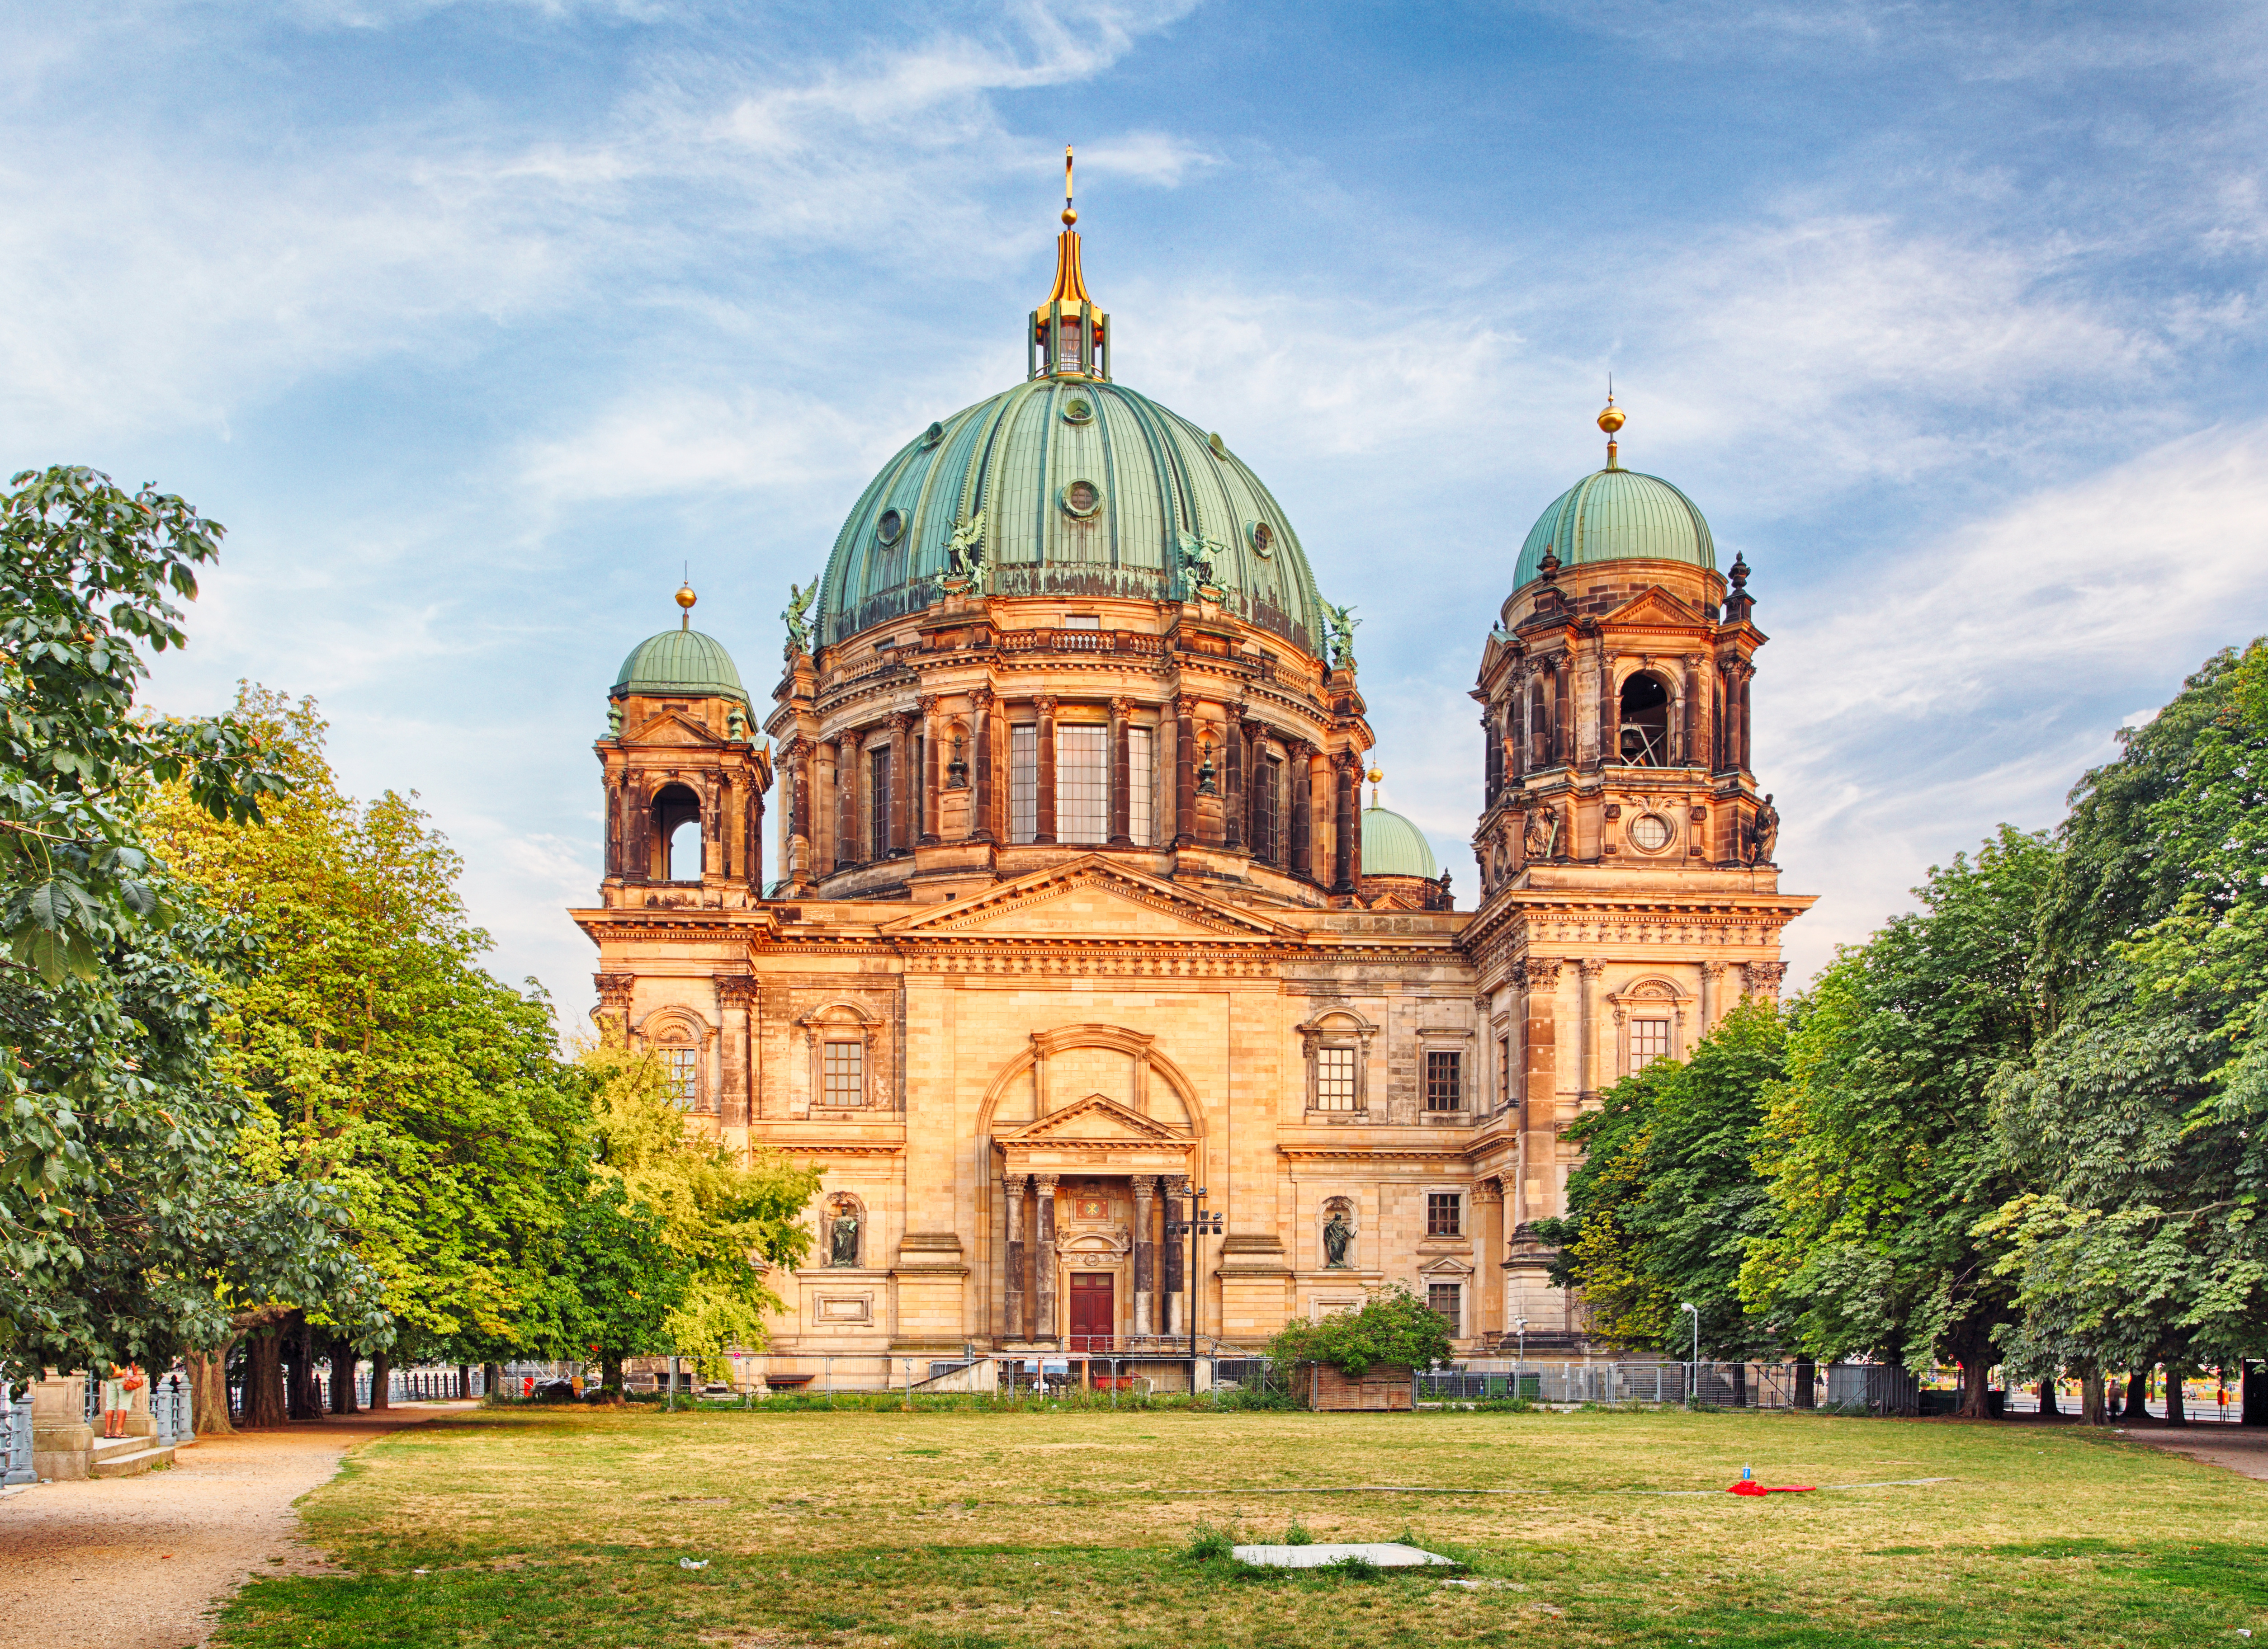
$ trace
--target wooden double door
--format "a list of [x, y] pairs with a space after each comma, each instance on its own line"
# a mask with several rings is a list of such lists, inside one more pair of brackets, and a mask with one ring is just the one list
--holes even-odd
[[1071, 1274], [1069, 1293], [1069, 1351], [1076, 1353], [1113, 1350], [1116, 1329], [1115, 1288], [1116, 1278], [1113, 1273], [1078, 1271]]

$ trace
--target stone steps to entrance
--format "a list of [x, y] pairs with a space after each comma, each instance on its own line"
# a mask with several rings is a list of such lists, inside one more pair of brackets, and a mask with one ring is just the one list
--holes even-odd
[[173, 1446], [151, 1447], [145, 1437], [129, 1437], [97, 1439], [92, 1451], [91, 1475], [98, 1478], [115, 1478], [145, 1474], [157, 1466], [173, 1464], [176, 1454]]

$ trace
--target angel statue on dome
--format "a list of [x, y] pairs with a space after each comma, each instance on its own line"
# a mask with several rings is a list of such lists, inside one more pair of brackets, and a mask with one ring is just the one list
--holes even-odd
[[791, 659], [808, 652], [811, 637], [808, 610], [819, 589], [821, 580], [815, 576], [807, 587], [792, 584], [788, 604], [780, 615], [788, 630], [787, 656]]
[[968, 520], [954, 527], [946, 541], [947, 577], [964, 580], [974, 578], [980, 572], [983, 556], [983, 538], [986, 512], [980, 510]]
[[1183, 569], [1190, 585], [1197, 589], [1219, 589], [1219, 558], [1226, 553], [1226, 546], [1216, 539], [1179, 529], [1176, 534], [1179, 551]]
[[1325, 617], [1332, 664], [1337, 667], [1351, 667], [1353, 662], [1352, 631], [1362, 621], [1353, 616], [1354, 609], [1351, 606], [1337, 606], [1327, 602], [1321, 605]]

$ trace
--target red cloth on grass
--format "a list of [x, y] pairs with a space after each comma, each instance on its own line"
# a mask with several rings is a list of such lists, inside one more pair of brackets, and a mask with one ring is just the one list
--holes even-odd
[[1747, 1480], [1732, 1484], [1728, 1492], [1737, 1495], [1754, 1497], [1783, 1492], [1815, 1492], [1815, 1485], [1780, 1485], [1770, 1486]]

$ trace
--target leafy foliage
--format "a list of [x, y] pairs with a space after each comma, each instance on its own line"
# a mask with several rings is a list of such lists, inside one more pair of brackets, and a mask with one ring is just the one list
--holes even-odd
[[1451, 1348], [1449, 1329], [1443, 1318], [1404, 1286], [1397, 1285], [1373, 1295], [1356, 1312], [1329, 1315], [1315, 1322], [1292, 1322], [1270, 1342], [1270, 1357], [1280, 1365], [1330, 1364], [1349, 1378], [1359, 1378], [1375, 1364], [1425, 1368], [1447, 1358]]

